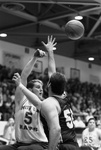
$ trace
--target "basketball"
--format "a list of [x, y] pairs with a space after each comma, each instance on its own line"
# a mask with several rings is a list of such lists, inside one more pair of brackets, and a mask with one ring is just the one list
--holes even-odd
[[65, 28], [65, 32], [69, 39], [73, 40], [77, 40], [81, 38], [83, 36], [84, 32], [84, 26], [80, 21], [76, 20], [70, 20], [70, 21], [66, 23]]

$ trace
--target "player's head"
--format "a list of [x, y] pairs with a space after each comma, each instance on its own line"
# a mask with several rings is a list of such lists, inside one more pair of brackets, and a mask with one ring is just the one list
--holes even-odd
[[29, 81], [27, 84], [27, 88], [37, 95], [40, 99], [41, 100], [43, 100], [43, 85], [42, 81], [38, 79], [36, 79]]
[[58, 95], [62, 95], [64, 93], [66, 85], [66, 79], [64, 75], [62, 73], [56, 72], [55, 74], [54, 72], [50, 78], [49, 82], [49, 86], [51, 90], [52, 93]]
[[88, 121], [88, 126], [89, 130], [93, 130], [96, 126], [96, 122], [94, 117], [91, 117]]

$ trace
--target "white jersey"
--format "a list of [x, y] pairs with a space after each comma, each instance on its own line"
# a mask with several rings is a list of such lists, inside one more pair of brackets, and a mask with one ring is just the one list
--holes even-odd
[[89, 133], [89, 129], [87, 127], [83, 132], [82, 137], [83, 145], [88, 146], [88, 145], [92, 147], [98, 147], [96, 148], [100, 147], [100, 143], [101, 139], [100, 140], [99, 132], [101, 135], [101, 131], [99, 129], [95, 128], [94, 131], [90, 132]]
[[26, 97], [24, 97], [20, 104], [19, 109], [15, 114], [15, 125], [16, 123], [15, 130], [15, 136], [17, 141], [20, 142], [26, 143], [30, 143], [34, 141], [43, 142], [48, 142], [47, 138], [44, 132], [43, 126], [40, 120], [40, 114], [36, 107], [27, 100]]

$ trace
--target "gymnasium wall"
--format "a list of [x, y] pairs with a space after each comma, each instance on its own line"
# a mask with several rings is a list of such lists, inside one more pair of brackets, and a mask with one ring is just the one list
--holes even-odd
[[[61, 68], [62, 66], [64, 69], [64, 71], [68, 79], [69, 77], [70, 79], [70, 68], [75, 68], [80, 70], [80, 81], [83, 82], [87, 81], [90, 82], [96, 83], [98, 83], [96, 84], [101, 83], [101, 67], [96, 65], [92, 65], [92, 68], [90, 68], [88, 67], [88, 63], [87, 63], [77, 60], [76, 61], [73, 59], [58, 55], [55, 54], [56, 66]], [[18, 45], [14, 44], [8, 42], [0, 41], [0, 64], [4, 65], [3, 64], [5, 63], [4, 56], [5, 51], [6, 53], [10, 53], [10, 54], [19, 56], [21, 59], [20, 66], [18, 67], [22, 69], [28, 61], [33, 54], [33, 53], [35, 50], [31, 48], [27, 48], [27, 49], [23, 46]], [[42, 62], [42, 70], [44, 71], [47, 66], [47, 57], [43, 58], [45, 59], [40, 59]]]

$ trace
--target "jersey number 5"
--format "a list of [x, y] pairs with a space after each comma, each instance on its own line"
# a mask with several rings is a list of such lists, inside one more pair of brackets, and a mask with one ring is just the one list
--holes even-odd
[[66, 120], [66, 124], [68, 128], [73, 128], [73, 119], [72, 110], [71, 112], [68, 108], [67, 110], [64, 110], [64, 116]]
[[31, 124], [32, 120], [32, 112], [26, 112], [24, 122], [27, 124]]

